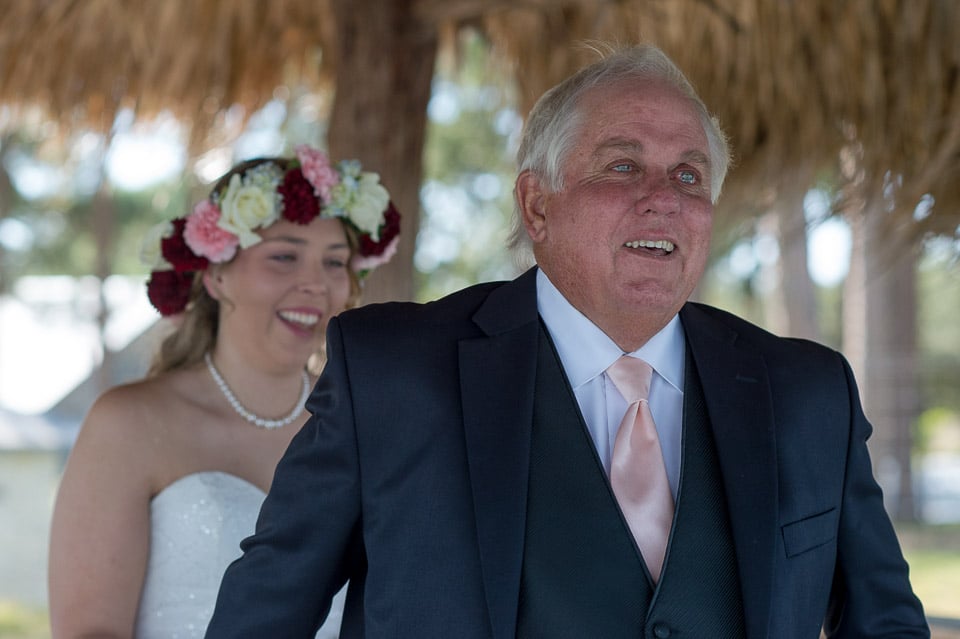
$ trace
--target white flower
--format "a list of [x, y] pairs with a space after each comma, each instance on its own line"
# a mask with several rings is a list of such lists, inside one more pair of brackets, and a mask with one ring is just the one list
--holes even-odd
[[348, 218], [355, 226], [363, 232], [369, 233], [373, 241], [379, 241], [379, 229], [383, 219], [383, 214], [389, 203], [389, 193], [379, 182], [379, 174], [364, 171], [359, 177], [356, 191], [352, 202], [347, 206]]
[[151, 227], [147, 232], [141, 242], [139, 254], [141, 262], [152, 270], [168, 270], [174, 267], [162, 257], [161, 239], [169, 238], [172, 234], [174, 229], [172, 222], [164, 221]]
[[388, 191], [379, 182], [379, 174], [371, 172], [362, 172], [360, 163], [355, 160], [338, 162], [338, 171], [342, 180], [332, 188], [330, 200], [324, 211], [326, 217], [345, 217], [363, 234], [369, 234], [374, 242], [378, 241], [380, 228], [384, 220], [384, 213], [388, 206], [390, 199]]
[[341, 160], [338, 164], [338, 168], [343, 180], [348, 180], [348, 178], [358, 178], [361, 174], [361, 168], [362, 166], [359, 160]]
[[247, 248], [261, 241], [261, 237], [253, 229], [273, 224], [279, 217], [279, 209], [277, 205], [276, 186], [261, 174], [252, 175], [248, 173], [248, 179], [242, 180], [239, 175], [233, 175], [219, 202], [221, 217], [217, 226], [238, 236], [241, 248]]

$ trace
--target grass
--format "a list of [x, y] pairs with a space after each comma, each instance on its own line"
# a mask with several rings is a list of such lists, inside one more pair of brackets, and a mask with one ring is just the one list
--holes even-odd
[[960, 536], [960, 524], [937, 526], [899, 525], [898, 530], [906, 558], [910, 566], [911, 581], [917, 595], [923, 602], [926, 614], [933, 617], [946, 617], [960, 620]]
[[50, 635], [49, 631], [47, 614], [45, 610], [28, 607], [12, 601], [0, 600], [0, 638], [7, 639], [49, 639]]
[[960, 618], [960, 553], [937, 551], [909, 551], [906, 556], [911, 568], [911, 580], [916, 593], [923, 603], [926, 612], [929, 616]]

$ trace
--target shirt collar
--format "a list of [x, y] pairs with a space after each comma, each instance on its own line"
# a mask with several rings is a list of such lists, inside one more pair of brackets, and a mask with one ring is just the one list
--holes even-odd
[[[601, 374], [623, 353], [613, 340], [569, 302], [552, 283], [542, 270], [537, 271], [537, 298], [538, 310], [551, 336], [570, 384], [575, 389]], [[642, 346], [631, 354], [644, 360], [666, 381], [679, 390], [683, 390], [683, 369], [685, 346], [685, 338], [679, 316], [675, 315], [668, 324]]]

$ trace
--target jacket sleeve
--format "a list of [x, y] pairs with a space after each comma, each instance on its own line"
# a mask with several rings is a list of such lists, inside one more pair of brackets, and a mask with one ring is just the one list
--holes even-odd
[[[328, 613], [332, 598], [349, 577], [362, 581], [363, 553], [359, 546], [360, 508], [357, 450], [349, 388], [338, 321], [332, 318], [328, 330], [328, 363], [306, 405], [312, 415], [293, 440], [279, 464], [257, 522], [255, 534], [242, 542], [243, 555], [229, 566], [222, 581], [216, 606], [206, 637], [214, 638], [259, 638], [273, 636], [312, 637]], [[347, 597], [349, 607], [354, 592]]]
[[849, 397], [852, 420], [838, 536], [837, 561], [824, 630], [827, 637], [841, 639], [866, 638], [928, 638], [930, 634], [920, 602], [912, 591], [908, 576], [908, 565], [904, 559], [892, 525], [884, 508], [881, 490], [874, 479], [866, 443], [872, 429], [863, 412], [852, 372], [844, 359], [843, 365]]

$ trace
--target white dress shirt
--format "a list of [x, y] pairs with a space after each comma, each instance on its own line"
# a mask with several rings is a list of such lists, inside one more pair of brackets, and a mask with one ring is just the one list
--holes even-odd
[[[538, 310], [553, 341], [605, 471], [609, 474], [613, 446], [620, 422], [627, 408], [626, 402], [605, 373], [606, 369], [624, 353], [605, 333], [567, 301], [541, 269], [537, 271], [537, 298]], [[646, 361], [654, 370], [649, 399], [650, 408], [656, 424], [667, 473], [673, 495], [676, 501], [680, 472], [685, 352], [685, 336], [678, 316], [674, 316], [668, 324], [641, 347], [630, 354]]]

